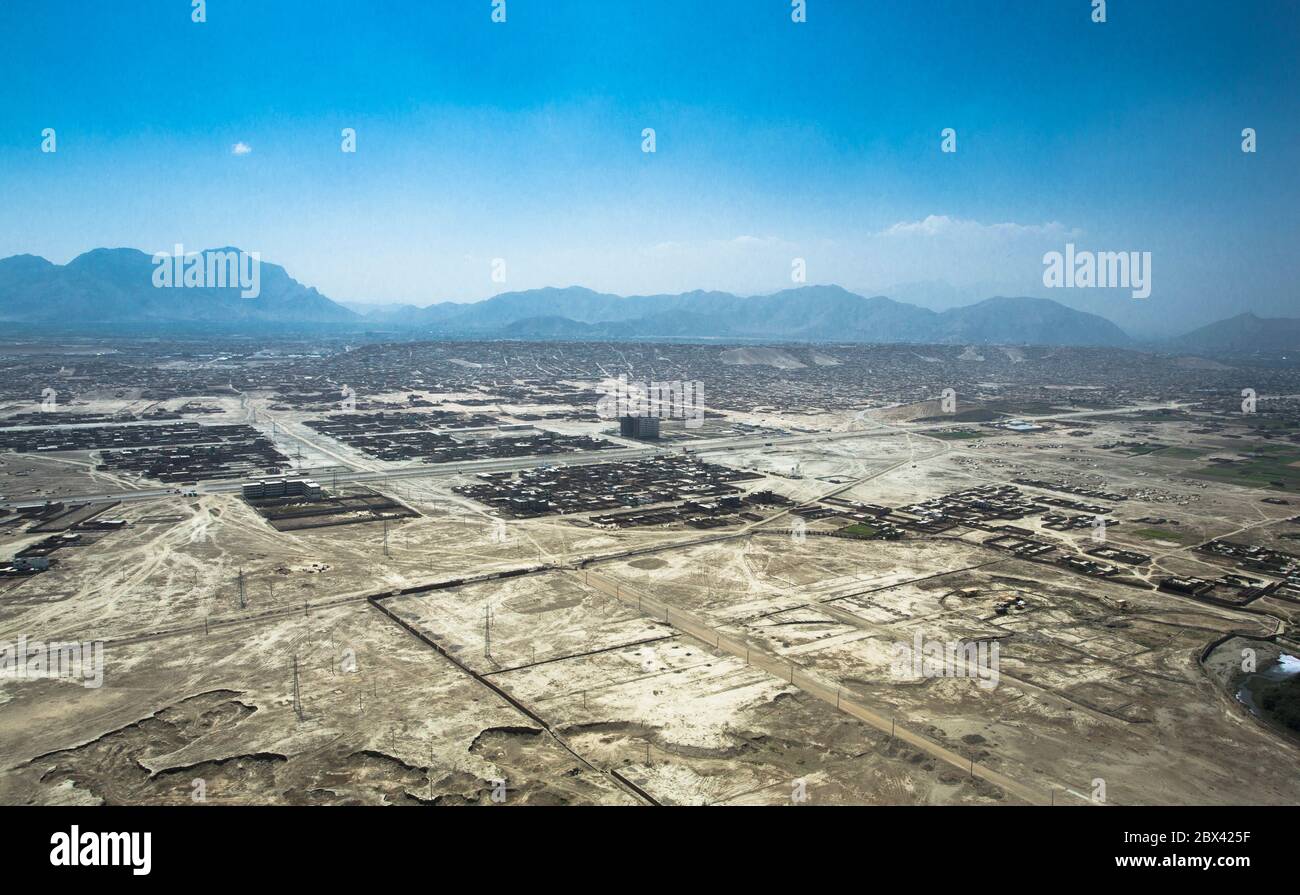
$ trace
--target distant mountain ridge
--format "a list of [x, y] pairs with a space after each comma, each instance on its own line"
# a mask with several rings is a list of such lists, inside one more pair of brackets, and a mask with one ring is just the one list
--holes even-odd
[[712, 339], [871, 342], [992, 343], [1123, 346], [1132, 340], [1116, 325], [1099, 316], [1077, 311], [1048, 299], [995, 297], [970, 306], [938, 312], [879, 296], [866, 298], [834, 285], [800, 287], [762, 296], [742, 297], [730, 293], [697, 291], [679, 294], [620, 296], [575, 286], [504, 293], [479, 302], [464, 304], [446, 302], [423, 308], [386, 308], [367, 318], [394, 326], [426, 328], [465, 336], [523, 338], [603, 339], [704, 338]]
[[[61, 266], [30, 254], [0, 259], [0, 322], [66, 329], [182, 327], [252, 333], [295, 328], [398, 332], [407, 335], [495, 339], [780, 341], [890, 343], [1065, 345], [1119, 347], [1135, 344], [1120, 327], [1098, 315], [1076, 310], [1046, 298], [998, 297], [938, 312], [882, 296], [864, 297], [834, 285], [811, 285], [748, 298], [718, 291], [622, 296], [575, 286], [508, 292], [474, 303], [444, 302], [428, 306], [340, 304], [291, 278], [282, 266], [261, 262], [259, 296], [242, 298], [238, 287], [155, 288], [153, 256], [134, 249], [94, 249]], [[1245, 314], [1203, 328], [1166, 343], [1177, 350], [1240, 350], [1300, 347], [1300, 320], [1264, 320]]]
[[[97, 326], [135, 326], [147, 324], [219, 324], [229, 327], [262, 323], [329, 324], [359, 323], [363, 318], [291, 278], [282, 266], [262, 262], [259, 267], [260, 295], [250, 298], [241, 297], [239, 286], [155, 288], [153, 256], [132, 248], [94, 249], [61, 266], [29, 254], [0, 259], [0, 320], [33, 324]], [[207, 249], [207, 252], [239, 252], [235, 248]]]
[[1239, 315], [1201, 327], [1173, 340], [1174, 345], [1188, 350], [1217, 352], [1300, 351], [1300, 319], [1288, 318], [1261, 318], [1251, 313], [1244, 313]]

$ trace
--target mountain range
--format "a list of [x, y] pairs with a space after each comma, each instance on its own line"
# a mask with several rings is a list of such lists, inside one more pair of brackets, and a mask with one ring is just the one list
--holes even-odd
[[1190, 351], [1257, 352], [1272, 352], [1300, 350], [1300, 319], [1290, 318], [1261, 318], [1251, 313], [1244, 313], [1197, 329], [1173, 340], [1175, 345]]
[[[214, 325], [235, 330], [260, 324], [290, 324], [309, 325], [358, 323], [359, 316], [290, 277], [283, 267], [263, 262], [259, 265], [260, 293], [257, 298], [242, 298], [238, 285], [222, 287], [158, 288], [153, 283], [155, 267], [151, 255], [134, 249], [94, 249], [61, 266], [35, 255], [21, 255], [0, 259], [0, 321], [52, 327], [79, 328]], [[239, 252], [231, 247], [211, 252]]]
[[[0, 259], [0, 321], [13, 325], [68, 330], [202, 329], [253, 333], [270, 329], [385, 331], [445, 337], [577, 340], [660, 339], [885, 343], [1081, 345], [1119, 347], [1135, 344], [1125, 332], [1107, 319], [1042, 298], [998, 297], [939, 312], [880, 296], [864, 297], [833, 285], [806, 286], [749, 298], [715, 290], [625, 297], [575, 286], [508, 292], [474, 303], [443, 302], [428, 306], [340, 304], [291, 278], [282, 266], [260, 263], [260, 295], [241, 298], [239, 286], [155, 288], [153, 256], [134, 249], [94, 249], [61, 266], [31, 254]], [[1300, 346], [1300, 320], [1264, 320], [1245, 314], [1194, 331], [1168, 343], [1178, 351], [1284, 350]]]
[[875, 342], [1129, 345], [1130, 339], [1118, 326], [1098, 316], [1076, 311], [1050, 300], [1029, 298], [993, 298], [969, 306], [937, 312], [880, 296], [865, 298], [837, 286], [809, 286], [746, 298], [723, 292], [691, 292], [679, 294], [624, 297], [577, 287], [539, 289], [501, 294], [476, 304], [441, 303], [425, 308], [388, 309], [375, 318], [395, 325], [433, 327], [469, 335], [516, 338], [587, 339], [673, 339], [706, 338], [713, 340], [769, 341], [773, 340]]

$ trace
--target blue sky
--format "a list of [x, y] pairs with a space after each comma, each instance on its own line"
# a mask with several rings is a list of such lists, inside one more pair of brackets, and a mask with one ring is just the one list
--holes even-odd
[[[417, 303], [478, 299], [506, 289], [575, 284], [627, 294], [706, 288], [757, 294], [789, 287], [792, 258], [806, 258], [809, 279], [940, 307], [998, 294], [1045, 295], [1110, 317], [1138, 332], [1195, 325], [1245, 310], [1300, 316], [1296, 243], [1300, 150], [1300, 4], [1288, 1], [1110, 0], [1105, 25], [1091, 22], [1091, 0], [807, 0], [807, 22], [792, 23], [790, 0], [507, 0], [505, 24], [491, 22], [492, 0], [403, 3], [380, 0], [208, 0], [206, 23], [191, 22], [189, 0], [5, 0], [0, 6], [0, 196], [0, 256], [29, 251], [62, 263], [92, 247], [242, 246], [338, 300]], [[1126, 290], [1046, 290], [1041, 257], [1069, 241], [1086, 250], [1153, 252], [1152, 297], [1135, 301]], [[1242, 127], [1257, 128], [1259, 152], [1240, 152]], [[958, 152], [940, 153], [940, 131], [956, 129]], [[339, 151], [344, 127], [357, 130], [357, 153]], [[41, 153], [41, 131], [57, 131], [58, 152]], [[640, 151], [644, 127], [657, 130], [657, 152]], [[506, 259], [506, 284], [490, 279], [493, 258]]]

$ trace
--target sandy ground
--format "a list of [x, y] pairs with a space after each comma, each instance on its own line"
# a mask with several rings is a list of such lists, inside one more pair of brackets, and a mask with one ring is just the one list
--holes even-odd
[[[105, 640], [105, 686], [92, 690], [69, 680], [0, 680], [0, 801], [7, 803], [210, 801], [296, 803], [902, 804], [1015, 803], [1021, 800], [836, 709], [835, 705], [588, 583], [565, 567], [581, 560], [613, 582], [676, 607], [761, 655], [788, 661], [928, 739], [1064, 804], [1086, 804], [1102, 784], [1110, 802], [1263, 804], [1300, 802], [1300, 750], [1250, 718], [1196, 658], [1205, 645], [1224, 635], [1288, 635], [1299, 607], [1273, 598], [1238, 611], [1083, 577], [995, 552], [970, 534], [890, 543], [790, 537], [782, 517], [708, 544], [700, 531], [665, 528], [601, 531], [559, 517], [510, 523], [502, 541], [485, 509], [452, 493], [460, 478], [442, 476], [373, 483], [423, 514], [399, 523], [278, 533], [236, 496], [215, 494], [124, 503], [111, 512], [130, 526], [58, 552], [52, 572], [0, 582], [0, 640]], [[843, 497], [894, 506], [1019, 476], [1092, 483], [1124, 494], [1110, 540], [1155, 556], [1147, 577], [1229, 571], [1188, 549], [1206, 538], [1227, 536], [1285, 548], [1296, 506], [1261, 505], [1262, 492], [1192, 479], [1198, 461], [1118, 454], [1100, 446], [1133, 433], [1107, 422], [1080, 439], [1049, 433], [954, 442], [897, 434], [718, 453], [707, 458], [766, 474], [754, 486], [807, 500], [845, 486]], [[0, 491], [44, 496], [154, 487], [92, 473], [85, 455], [3, 456]], [[901, 681], [890, 666], [896, 648], [922, 641], [985, 640], [1001, 649], [996, 687], [966, 677]], [[366, 598], [437, 581], [540, 565], [547, 571], [385, 599], [382, 612]], [[373, 463], [319, 438], [304, 449], [311, 462]], [[1175, 541], [1139, 536], [1143, 515], [1178, 519]], [[41, 536], [0, 525], [0, 547], [12, 552]], [[289, 413], [276, 423], [286, 448], [306, 429]], [[1191, 443], [1179, 429], [1150, 425], [1162, 442]], [[1011, 596], [1025, 599], [1026, 609], [998, 616], [994, 606]], [[1208, 435], [1196, 444], [1208, 452], [1233, 447]], [[1084, 545], [1086, 532], [1051, 537]]]

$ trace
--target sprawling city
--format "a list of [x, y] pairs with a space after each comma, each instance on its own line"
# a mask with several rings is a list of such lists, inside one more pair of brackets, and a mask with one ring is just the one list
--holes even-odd
[[[40, 803], [191, 804], [196, 779], [212, 802], [311, 804], [790, 804], [793, 788], [825, 804], [1088, 804], [1101, 793], [1114, 804], [1293, 803], [1300, 800], [1294, 632], [1300, 607], [1300, 367], [1247, 361], [1228, 366], [1132, 350], [924, 345], [723, 346], [528, 342], [212, 342], [197, 340], [4, 345], [0, 478], [4, 628], [76, 647], [83, 678], [6, 684], [3, 784], [11, 799]], [[646, 397], [691, 382], [692, 410]], [[46, 407], [21, 411], [45, 381], [54, 396]], [[652, 432], [625, 433], [625, 420], [654, 420]]]

